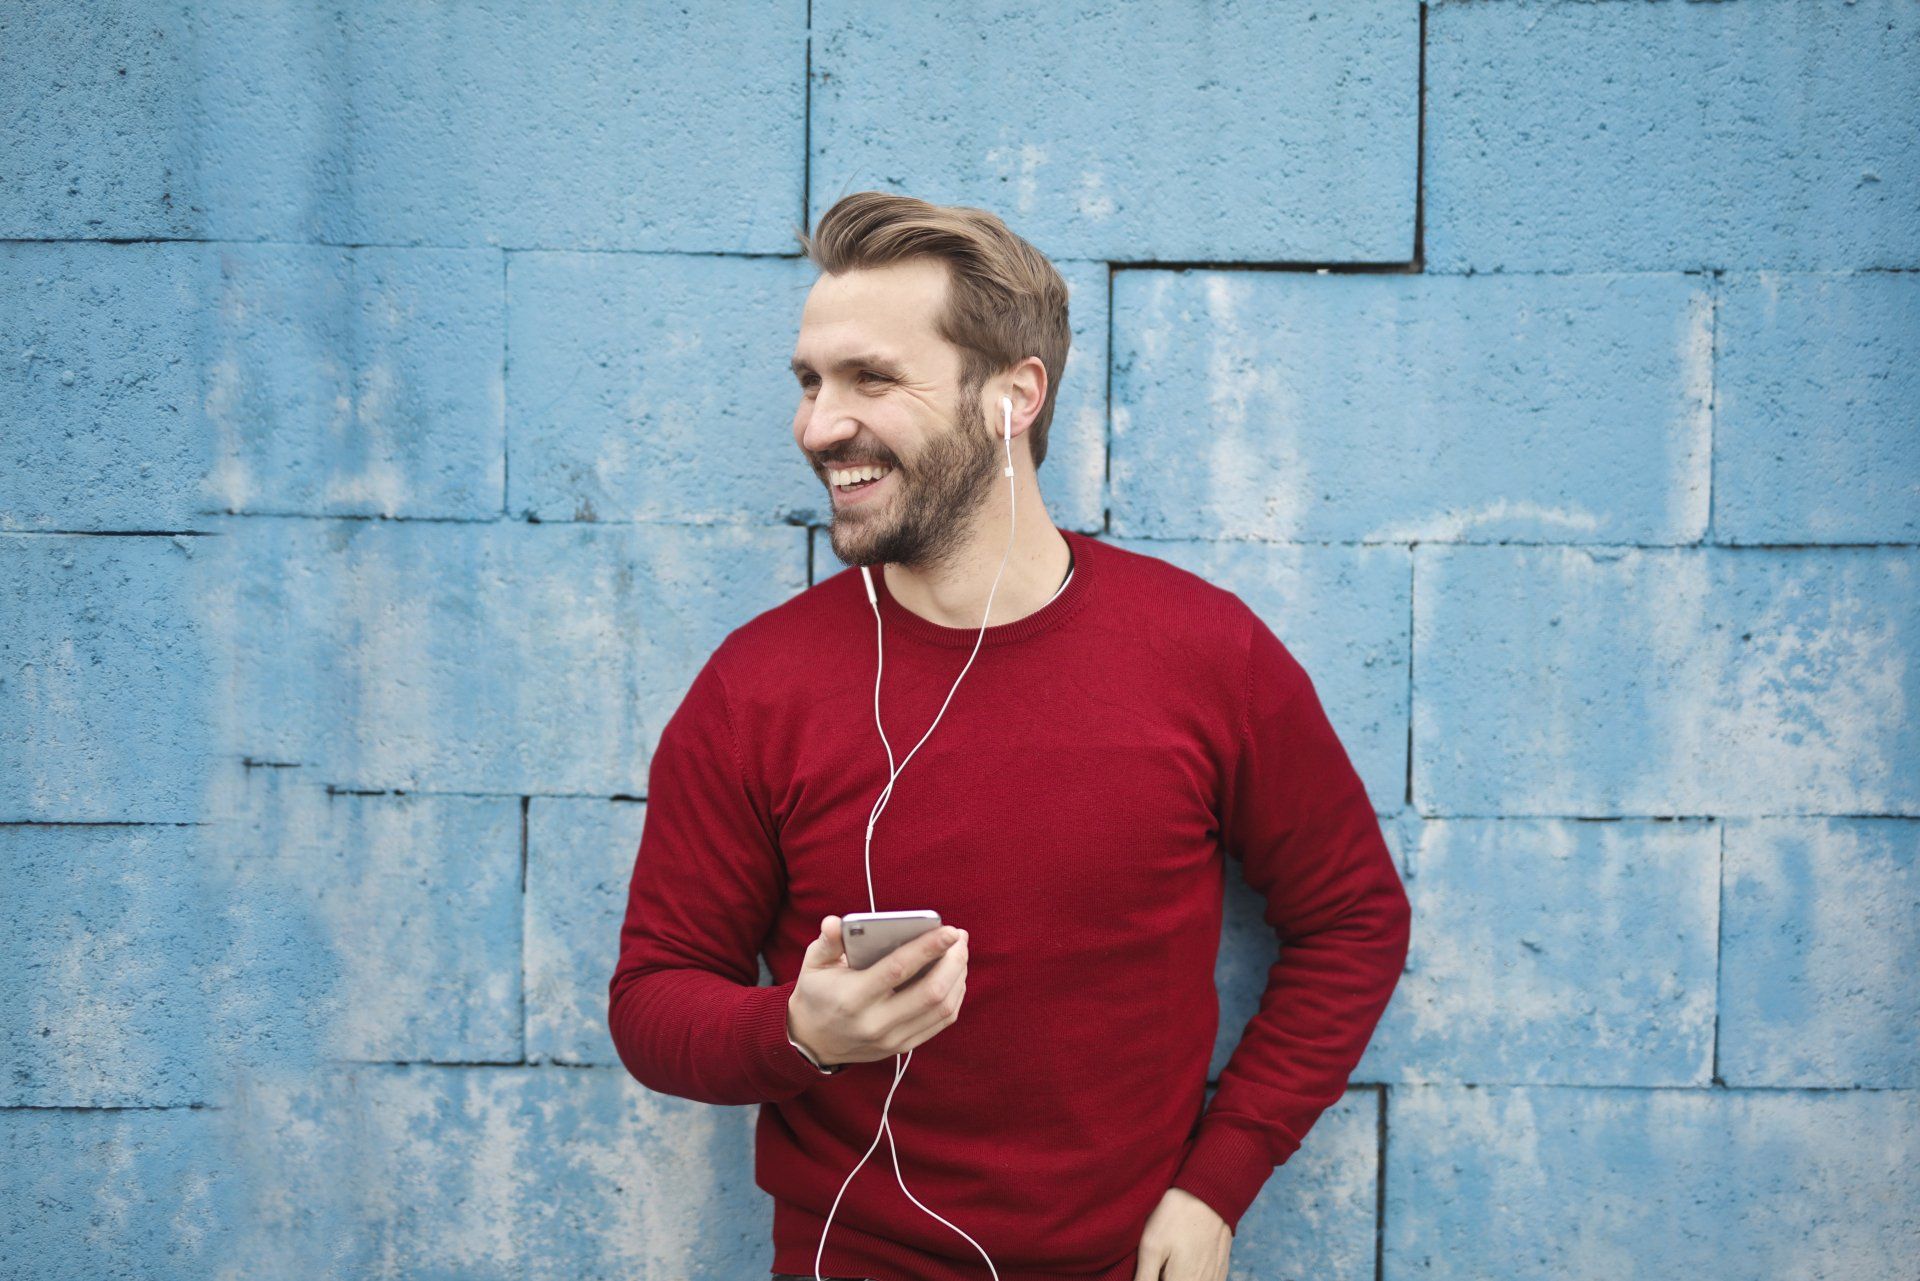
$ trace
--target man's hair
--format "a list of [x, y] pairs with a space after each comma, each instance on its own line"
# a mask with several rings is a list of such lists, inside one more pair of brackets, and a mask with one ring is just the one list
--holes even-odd
[[1042, 406], [1026, 434], [1035, 468], [1045, 459], [1048, 432], [1070, 344], [1068, 291], [1062, 276], [1047, 258], [989, 211], [966, 206], [941, 206], [901, 194], [865, 190], [842, 197], [820, 217], [810, 238], [802, 226], [795, 231], [807, 258], [823, 272], [838, 275], [852, 270], [881, 267], [919, 256], [946, 261], [949, 281], [945, 311], [933, 319], [936, 333], [961, 352], [962, 406], [976, 405], [984, 382], [1030, 356], [1039, 356], [1047, 372], [1047, 386]]

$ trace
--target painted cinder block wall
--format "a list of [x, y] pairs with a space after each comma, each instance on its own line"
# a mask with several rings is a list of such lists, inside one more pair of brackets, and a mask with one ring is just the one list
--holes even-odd
[[[692, 5], [241, 5], [10, 5], [0, 19], [0, 943], [9, 998], [0, 1009], [0, 1273], [10, 1277], [749, 1277], [766, 1269], [770, 1210], [751, 1180], [751, 1113], [654, 1096], [624, 1075], [606, 1035], [603, 1006], [654, 739], [702, 659], [729, 629], [834, 571], [822, 493], [793, 448], [787, 357], [810, 273], [790, 234], [845, 192], [874, 186], [993, 208], [1058, 262], [1071, 285], [1075, 341], [1041, 484], [1055, 521], [1192, 567], [1247, 598], [1308, 666], [1385, 822], [1417, 913], [1407, 974], [1349, 1090], [1270, 1183], [1235, 1242], [1236, 1278], [1900, 1276], [1920, 1251], [1920, 825], [1920, 6], [1907, 2], [915, 6], [822, 0]], [[1220, 961], [1223, 1062], [1276, 946], [1237, 879]]]

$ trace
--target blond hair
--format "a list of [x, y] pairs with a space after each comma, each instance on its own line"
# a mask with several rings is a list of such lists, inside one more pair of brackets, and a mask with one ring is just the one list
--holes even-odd
[[1045, 459], [1048, 431], [1070, 345], [1068, 291], [1062, 276], [1047, 258], [989, 211], [967, 206], [938, 206], [912, 196], [865, 190], [842, 197], [819, 218], [812, 237], [800, 226], [795, 231], [807, 258], [823, 272], [834, 274], [885, 266], [914, 257], [933, 257], [949, 264], [949, 285], [944, 312], [933, 318], [935, 333], [960, 350], [962, 405], [974, 404], [987, 379], [1034, 355], [1046, 368], [1047, 386], [1042, 406], [1026, 433], [1035, 468]]

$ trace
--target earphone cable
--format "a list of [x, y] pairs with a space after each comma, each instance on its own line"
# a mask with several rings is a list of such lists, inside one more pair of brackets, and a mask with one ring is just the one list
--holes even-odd
[[[1011, 446], [1011, 399], [1003, 397], [1003, 439], [1006, 451], [1005, 476], [1009, 478], [1009, 539], [989, 594], [983, 619], [975, 645], [929, 728], [896, 768], [880, 716], [879, 697], [884, 660], [881, 615], [869, 587], [869, 597], [876, 623], [876, 678], [874, 690], [874, 716], [889, 762], [889, 780], [879, 795], [866, 825], [864, 859], [870, 911], [878, 911], [871, 870], [871, 839], [876, 821], [886, 805], [900, 772], [930, 736], [978, 652], [990, 617], [993, 598], [1009, 558], [1014, 539], [1017, 502]], [[966, 1239], [986, 1261], [994, 1281], [998, 1281], [998, 1273], [989, 1255], [973, 1237], [919, 1200], [908, 1187], [901, 1172], [897, 1142], [889, 1120], [890, 1104], [914, 1052], [910, 1048], [904, 1056], [896, 1054], [895, 1074], [883, 1104], [880, 1123], [872, 1143], [846, 1177], [829, 1210], [816, 1253], [815, 1281], [825, 1281], [819, 1270], [832, 1218], [850, 1182], [873, 1152], [883, 1134], [887, 1137], [896, 1179], [903, 1192], [918, 1207]]]

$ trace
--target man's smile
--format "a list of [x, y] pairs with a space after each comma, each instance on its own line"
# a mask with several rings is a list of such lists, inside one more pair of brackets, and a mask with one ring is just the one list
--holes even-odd
[[[863, 479], [872, 476], [874, 469], [857, 467], [844, 470], [838, 469], [827, 469], [827, 481], [836, 509], [863, 504], [884, 487], [889, 487], [894, 483], [895, 469], [889, 468], [876, 479]], [[836, 484], [834, 479], [849, 476], [862, 478], [849, 485]]]

